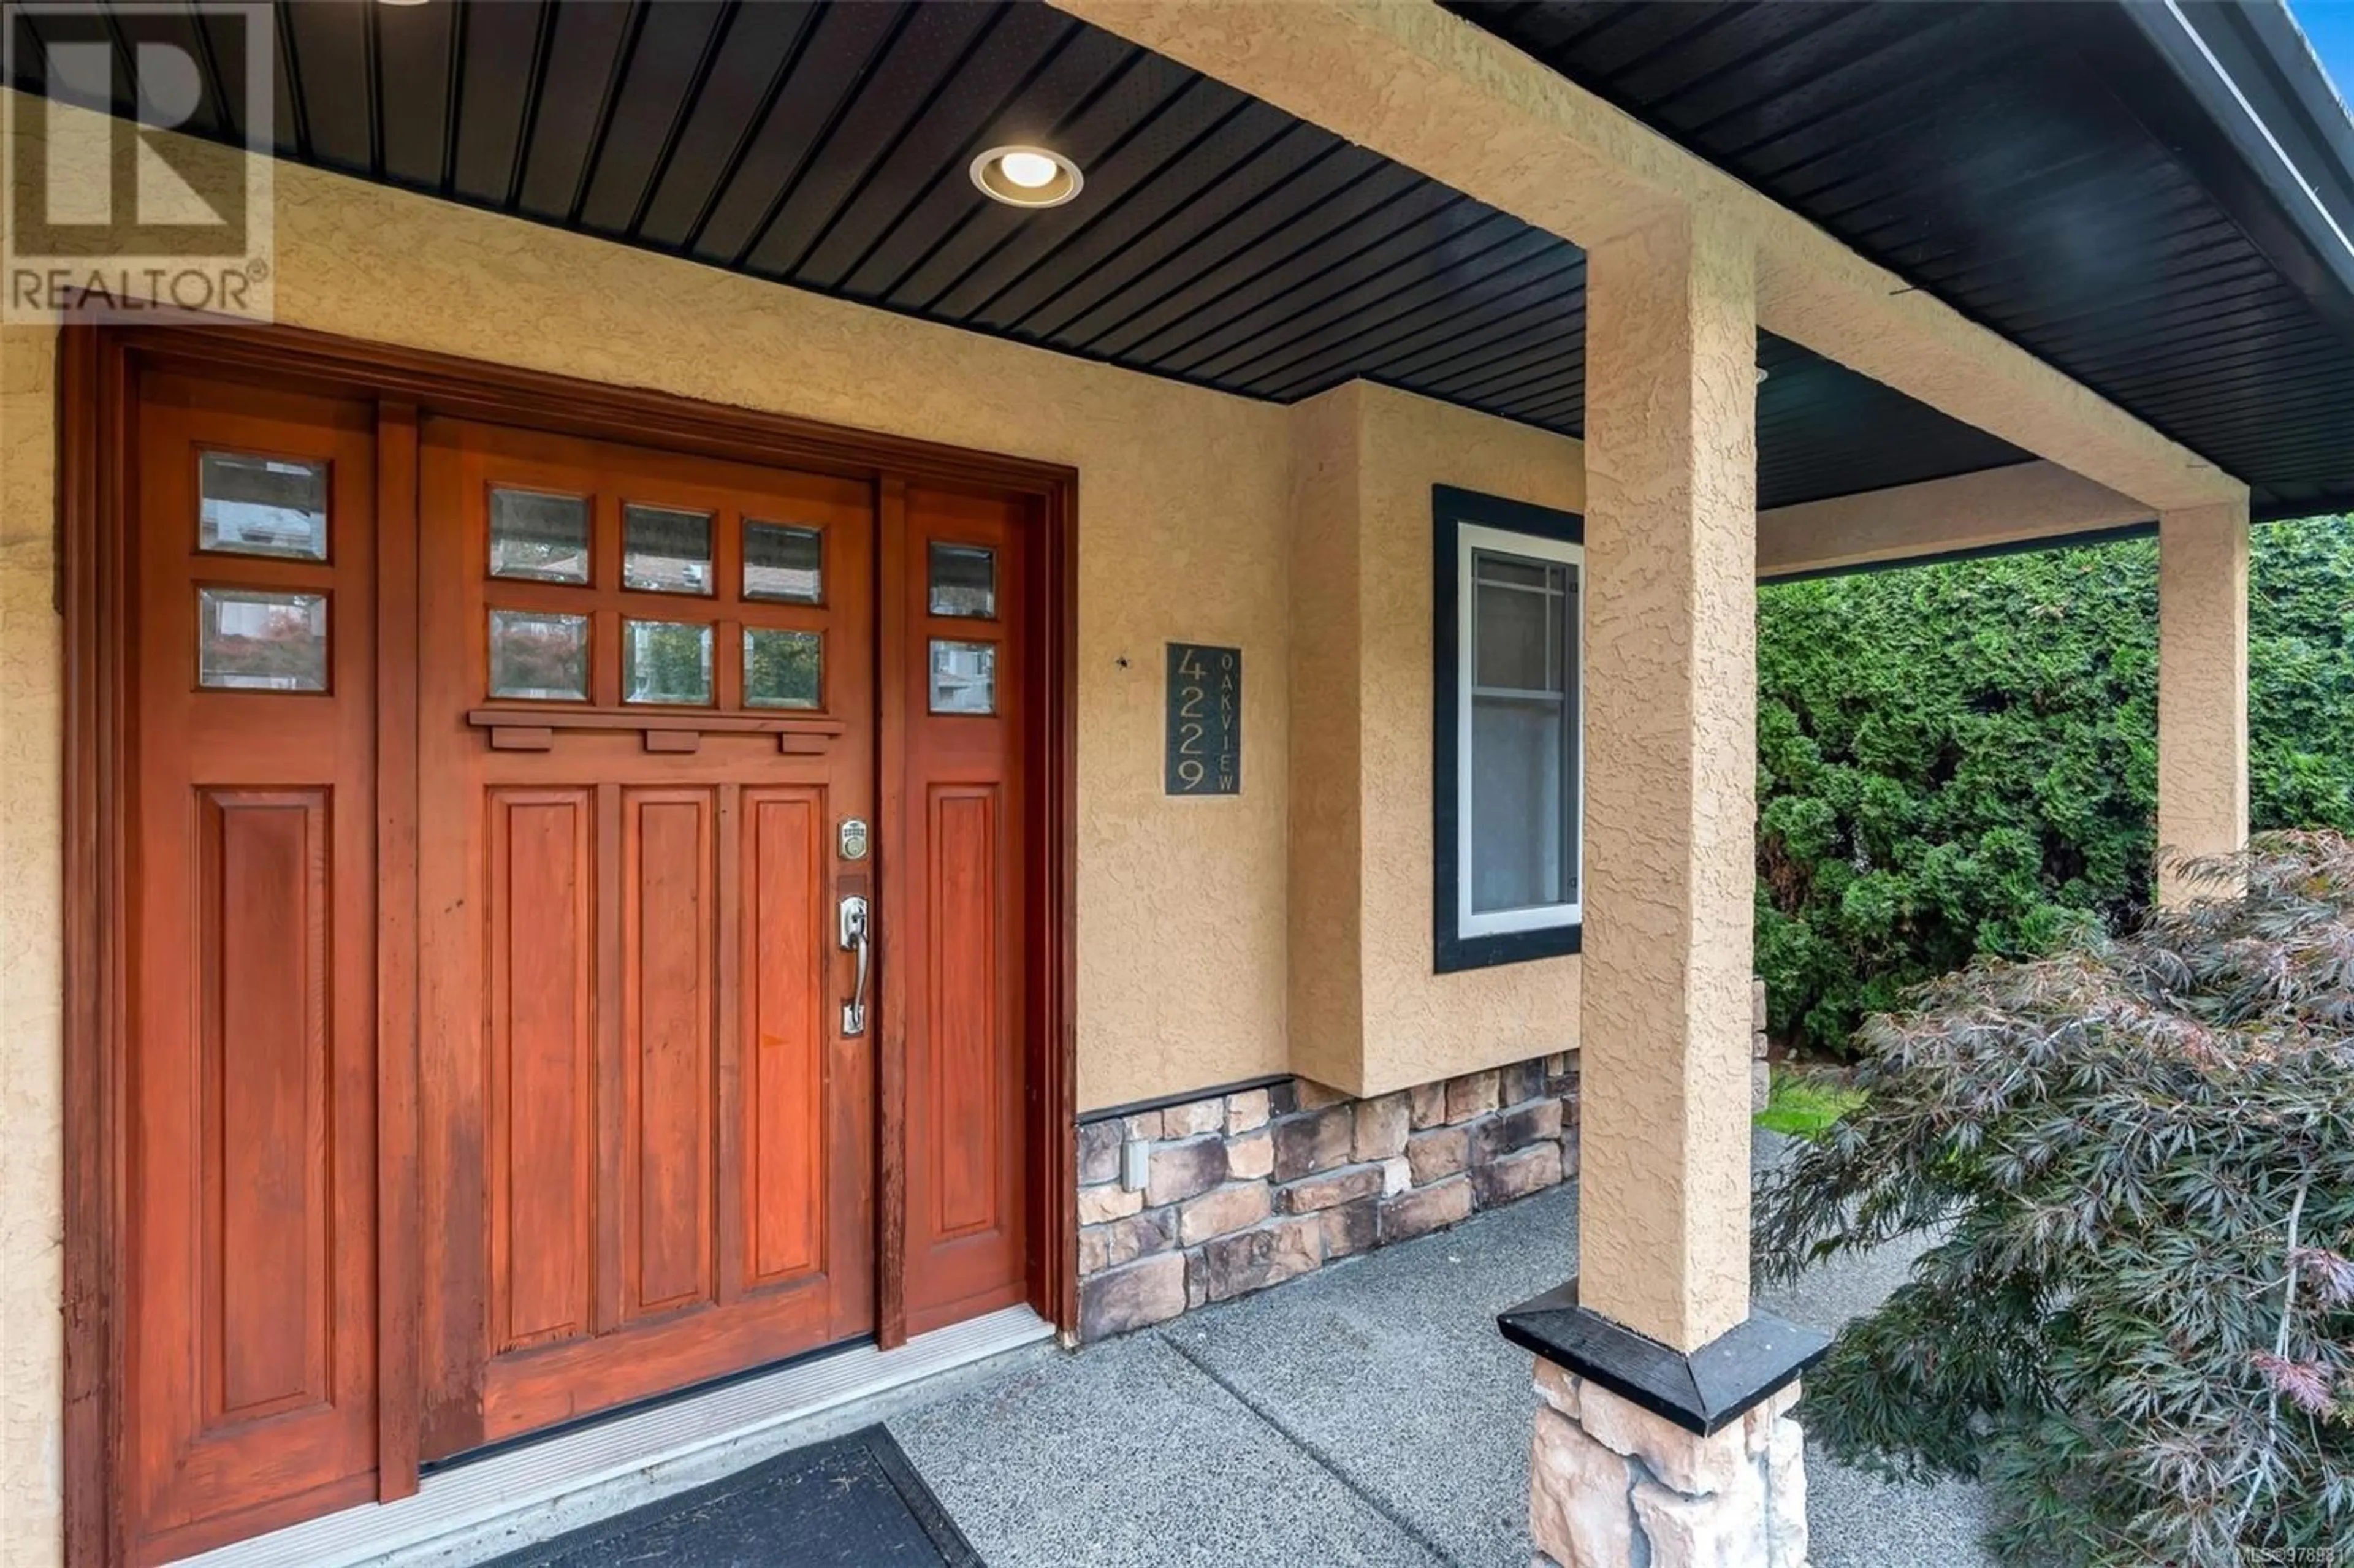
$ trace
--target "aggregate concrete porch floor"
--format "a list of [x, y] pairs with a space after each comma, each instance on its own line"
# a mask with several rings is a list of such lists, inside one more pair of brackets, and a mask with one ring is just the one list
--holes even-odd
[[[1023, 1352], [1002, 1373], [891, 1417], [889, 1430], [991, 1568], [1165, 1564], [1443, 1564], [1464, 1568], [1526, 1568], [1527, 1446], [1532, 1406], [1527, 1357], [1497, 1336], [1494, 1315], [1575, 1271], [1575, 1184], [1473, 1219], [1451, 1231], [1340, 1264], [1269, 1291], [1076, 1353]], [[1891, 1486], [1843, 1468], [1809, 1448], [1809, 1509], [1814, 1568], [1992, 1567], [1976, 1542], [1985, 1505], [1976, 1488]], [[1769, 1310], [1829, 1329], [1882, 1299], [1903, 1277], [1904, 1257], [1883, 1255], [1817, 1271], [1792, 1290], [1760, 1294]]]

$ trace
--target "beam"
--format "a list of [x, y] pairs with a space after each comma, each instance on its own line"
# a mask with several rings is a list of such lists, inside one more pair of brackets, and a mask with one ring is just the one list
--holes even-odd
[[1757, 577], [1766, 579], [2025, 546], [2150, 523], [2153, 509], [2048, 461], [2035, 461], [1765, 511], [1758, 518]]
[[1755, 238], [1757, 323], [2138, 502], [2150, 512], [2227, 503], [2245, 493], [2231, 476], [2011, 344], [1498, 38], [1423, 0], [1055, 0], [1059, 7], [1591, 250], [1665, 214], [1706, 200], [1734, 215]]

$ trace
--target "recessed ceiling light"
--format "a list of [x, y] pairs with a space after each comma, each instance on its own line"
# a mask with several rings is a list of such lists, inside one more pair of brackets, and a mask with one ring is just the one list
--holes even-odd
[[1058, 154], [1036, 146], [1011, 145], [993, 148], [979, 155], [970, 165], [970, 178], [984, 194], [1006, 205], [1033, 208], [1052, 207], [1068, 202], [1079, 193], [1083, 184], [1082, 173], [1071, 160]]
[[1040, 189], [1050, 184], [1060, 172], [1059, 165], [1051, 158], [1040, 153], [1016, 151], [1002, 154], [997, 163], [998, 169], [1009, 182], [1024, 189]]

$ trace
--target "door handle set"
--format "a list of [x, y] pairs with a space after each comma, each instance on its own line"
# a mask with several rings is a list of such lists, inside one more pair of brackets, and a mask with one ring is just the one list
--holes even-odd
[[846, 1036], [859, 1036], [866, 1031], [867, 996], [870, 971], [871, 942], [869, 903], [864, 895], [852, 895], [841, 898], [838, 910], [840, 948], [856, 954], [854, 996], [842, 1006], [842, 1033]]

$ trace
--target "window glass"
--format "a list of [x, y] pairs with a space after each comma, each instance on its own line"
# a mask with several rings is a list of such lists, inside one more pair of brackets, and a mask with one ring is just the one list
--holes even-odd
[[822, 687], [822, 645], [820, 634], [813, 632], [752, 629], [746, 630], [744, 645], [744, 703], [751, 707], [817, 708], [820, 705]]
[[707, 623], [625, 620], [622, 627], [622, 684], [625, 703], [705, 705], [712, 702], [713, 630]]
[[994, 567], [995, 551], [985, 547], [934, 542], [929, 546], [928, 607], [932, 615], [991, 619], [995, 615]]
[[327, 558], [327, 464], [207, 450], [199, 457], [199, 547], [205, 551], [321, 561]]
[[930, 641], [930, 678], [929, 712], [944, 715], [990, 715], [994, 713], [995, 644], [991, 643], [934, 640]]
[[1473, 700], [1471, 808], [1474, 822], [1470, 905], [1476, 914], [1569, 903], [1575, 895], [1563, 850], [1567, 823], [1564, 795], [1565, 718], [1558, 701], [1479, 695]]
[[625, 588], [650, 591], [707, 595], [713, 591], [712, 561], [712, 515], [705, 513], [631, 503], [623, 507], [623, 580]]
[[1542, 556], [1546, 542], [1532, 538], [1527, 556], [1482, 546], [1469, 551], [1460, 688], [1468, 720], [1459, 763], [1458, 800], [1465, 815], [1463, 907], [1472, 916], [1522, 916], [1487, 926], [1486, 930], [1524, 929], [1548, 923], [1547, 913], [1578, 903], [1578, 735], [1577, 648], [1579, 567], [1574, 559]]
[[489, 613], [489, 692], [499, 698], [585, 701], [588, 695], [590, 620], [586, 616], [493, 609]]
[[822, 597], [822, 535], [814, 528], [749, 520], [744, 525], [744, 576], [742, 593], [744, 598], [787, 602], [819, 603]]
[[590, 507], [583, 497], [494, 487], [490, 493], [490, 570], [494, 577], [581, 584], [589, 581]]
[[1477, 679], [1480, 687], [1553, 693], [1561, 690], [1558, 627], [1561, 619], [1564, 569], [1559, 565], [1512, 560], [1481, 550], [1475, 553], [1475, 619], [1477, 629]]
[[327, 598], [323, 594], [209, 588], [199, 589], [199, 683], [207, 688], [320, 692], [327, 689]]

